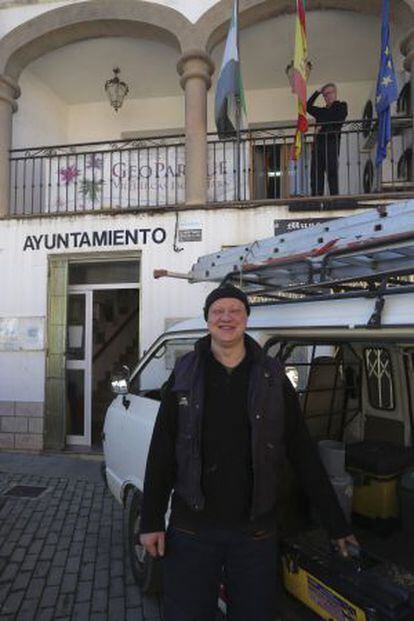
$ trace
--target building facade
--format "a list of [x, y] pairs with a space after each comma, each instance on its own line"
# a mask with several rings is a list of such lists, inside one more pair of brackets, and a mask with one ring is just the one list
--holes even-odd
[[[401, 95], [393, 107], [392, 140], [380, 175], [375, 169], [376, 124], [375, 113], [375, 87], [380, 52], [381, 0], [307, 0], [308, 57], [312, 63], [308, 94], [328, 82], [337, 83], [339, 98], [348, 103], [348, 118], [341, 131], [338, 195], [311, 196], [310, 175], [313, 129], [307, 133], [300, 162], [290, 162], [297, 107], [285, 71], [294, 50], [295, 4], [294, 0], [240, 0], [240, 46], [249, 125], [241, 133], [240, 142], [216, 137], [214, 122], [214, 94], [231, 12], [231, 0], [156, 1], [114, 0], [0, 2], [0, 448], [41, 450], [81, 444], [88, 447], [99, 445], [104, 412], [110, 397], [106, 389], [109, 371], [117, 364], [132, 363], [170, 323], [199, 313], [207, 286], [153, 278], [154, 268], [186, 273], [198, 256], [228, 246], [243, 244], [327, 219], [413, 196], [413, 123], [414, 1], [393, 0], [391, 10], [392, 51]], [[108, 100], [103, 86], [117, 66], [130, 91], [117, 113]]]

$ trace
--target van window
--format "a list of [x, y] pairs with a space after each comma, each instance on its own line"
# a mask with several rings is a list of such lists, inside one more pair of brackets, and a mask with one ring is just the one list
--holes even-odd
[[145, 365], [138, 372], [132, 381], [130, 389], [133, 394], [136, 394], [157, 400], [161, 399], [160, 389], [168, 379], [173, 369], [178, 358], [182, 356], [186, 353], [193, 350], [196, 338], [190, 338], [186, 339], [174, 339], [163, 341], [147, 361]]
[[297, 392], [302, 409], [309, 430], [314, 439], [342, 438], [360, 412], [360, 387], [358, 379], [360, 375], [360, 361], [352, 347], [346, 344], [330, 343], [305, 343], [277, 341], [271, 338], [265, 345], [265, 349], [269, 355], [278, 358], [283, 364], [287, 375]]
[[377, 409], [387, 410], [391, 410], [395, 408], [394, 392], [391, 359], [387, 350], [383, 348], [367, 348], [364, 352], [365, 367], [366, 371], [369, 400], [371, 406]]

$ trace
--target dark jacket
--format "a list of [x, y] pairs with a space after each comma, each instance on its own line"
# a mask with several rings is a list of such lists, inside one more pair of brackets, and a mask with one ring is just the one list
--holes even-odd
[[[276, 360], [266, 356], [252, 338], [246, 337], [252, 359], [247, 398], [247, 407], [251, 433], [251, 448], [253, 479], [252, 499], [249, 518], [253, 520], [271, 510], [276, 503], [276, 484], [280, 467], [285, 457], [285, 449], [283, 441], [284, 421], [283, 381], [284, 373], [280, 365]], [[204, 415], [204, 398], [205, 358], [201, 353], [209, 341], [209, 336], [197, 343], [196, 350], [187, 354], [177, 362], [174, 373], [175, 381], [172, 390], [178, 402], [178, 428], [176, 448], [176, 457], [177, 469], [175, 490], [194, 511], [204, 510], [205, 500], [201, 484], [202, 476], [202, 459], [201, 455], [202, 435], [202, 423]]]
[[309, 98], [307, 102], [307, 112], [314, 117], [317, 124], [321, 124], [318, 134], [328, 134], [334, 136], [340, 133], [342, 125], [346, 118], [348, 113], [348, 110], [346, 102], [338, 101], [333, 102], [331, 106], [327, 107], [323, 107], [315, 106], [314, 103], [320, 93], [316, 90]]
[[[277, 509], [279, 479], [286, 458], [291, 462], [306, 490], [319, 509], [323, 523], [333, 537], [346, 536], [350, 531], [302, 417], [296, 394], [279, 363], [266, 355], [253, 339], [246, 337], [246, 345], [251, 361], [247, 395], [247, 407], [251, 441], [252, 485], [251, 504], [245, 521], [260, 522], [260, 517]], [[141, 515], [141, 532], [152, 532], [164, 529], [164, 517], [172, 488], [175, 497], [185, 504], [196, 522], [196, 515], [203, 512], [205, 500], [202, 484], [202, 436], [203, 418], [210, 415], [204, 411], [206, 353], [210, 352], [210, 337], [205, 337], [198, 342], [194, 351], [179, 360], [170, 379], [156, 422], [148, 459], [144, 489], [144, 500]]]

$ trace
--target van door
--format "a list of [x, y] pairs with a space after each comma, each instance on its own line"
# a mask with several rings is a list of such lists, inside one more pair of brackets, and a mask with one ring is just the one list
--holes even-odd
[[162, 339], [154, 345], [142, 360], [133, 374], [128, 395], [118, 395], [109, 407], [106, 415], [104, 431], [105, 439], [105, 456], [108, 485], [115, 497], [122, 501], [123, 487], [129, 482], [142, 491], [147, 456], [153, 428], [160, 404], [162, 388], [173, 370], [177, 358], [192, 350], [195, 342], [199, 336], [177, 337], [173, 336]]

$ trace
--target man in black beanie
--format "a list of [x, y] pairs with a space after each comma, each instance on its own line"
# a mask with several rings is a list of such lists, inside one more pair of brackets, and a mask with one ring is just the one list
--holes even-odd
[[[246, 295], [236, 287], [225, 285], [215, 289], [207, 296], [204, 308], [209, 334], [196, 343], [195, 350], [179, 359], [167, 384], [154, 429], [147, 463], [140, 526], [140, 542], [152, 557], [162, 557], [164, 609], [164, 621], [215, 621], [220, 583], [225, 583], [229, 618], [233, 621], [274, 621], [277, 608], [278, 549], [276, 527], [277, 491], [284, 459], [289, 459], [320, 512], [325, 526], [345, 555], [349, 541], [356, 544], [305, 426], [296, 394], [279, 363], [265, 354], [259, 345], [245, 333], [250, 307]], [[166, 533], [165, 517], [171, 492], [171, 512]]]

